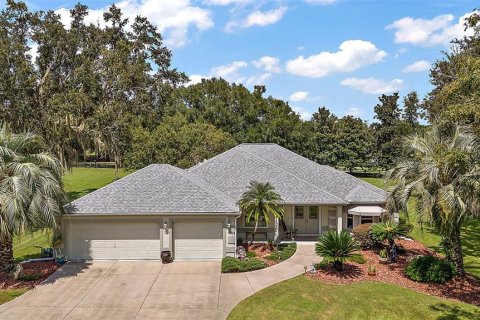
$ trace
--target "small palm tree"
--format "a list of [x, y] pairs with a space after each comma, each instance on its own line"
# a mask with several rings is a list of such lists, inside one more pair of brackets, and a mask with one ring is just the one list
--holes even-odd
[[455, 264], [458, 275], [464, 275], [463, 256], [461, 241], [461, 226], [469, 219], [480, 216], [480, 167], [478, 158], [480, 153], [478, 142], [470, 127], [462, 127], [450, 124], [434, 125], [423, 136], [415, 135], [407, 138], [405, 142], [407, 150], [411, 156], [410, 158], [399, 162], [396, 167], [386, 173], [386, 180], [394, 186], [390, 190], [387, 208], [391, 211], [401, 209], [408, 215], [407, 204], [410, 197], [415, 197], [417, 206], [416, 210], [420, 220], [427, 218], [441, 235], [451, 254], [450, 260]]
[[65, 198], [61, 182], [62, 169], [58, 160], [49, 153], [41, 152], [43, 145], [39, 137], [30, 133], [12, 134], [4, 124], [0, 129], [0, 271], [10, 271], [13, 267], [13, 237], [18, 234], [43, 228], [58, 226], [58, 219], [63, 210], [62, 206]]
[[391, 262], [396, 262], [396, 255], [393, 253], [395, 249], [395, 239], [405, 235], [406, 233], [405, 229], [401, 225], [390, 220], [382, 222], [372, 225], [371, 233], [376, 240], [382, 242], [387, 240], [389, 245], [389, 257]]
[[247, 191], [245, 191], [238, 203], [242, 211], [246, 217], [246, 222], [249, 223], [252, 218], [255, 222], [255, 226], [252, 238], [253, 242], [257, 230], [260, 219], [263, 218], [268, 225], [271, 216], [281, 220], [283, 217], [283, 201], [280, 195], [276, 193], [274, 187], [269, 183], [260, 183], [253, 180], [248, 187]]
[[331, 231], [328, 233], [321, 236], [315, 246], [315, 250], [318, 255], [321, 256], [328, 261], [332, 261], [335, 269], [339, 271], [343, 271], [343, 264], [345, 260], [352, 256], [353, 252], [360, 250], [360, 246], [352, 237], [348, 231], [342, 230], [339, 234], [335, 231]]

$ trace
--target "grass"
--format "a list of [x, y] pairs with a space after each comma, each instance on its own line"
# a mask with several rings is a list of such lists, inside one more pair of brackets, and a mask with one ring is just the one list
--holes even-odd
[[363, 282], [346, 285], [330, 285], [302, 276], [298, 276], [267, 288], [248, 298], [235, 307], [228, 317], [229, 320], [252, 319], [376, 319], [392, 320], [421, 319], [480, 319], [480, 308], [467, 304], [447, 301], [397, 286], [375, 282]]
[[[466, 271], [479, 278], [480, 278], [480, 219], [476, 219], [468, 222], [462, 229], [462, 245], [464, 256], [465, 267]], [[415, 211], [415, 207], [414, 199], [410, 199], [408, 203], [409, 221], [415, 226], [410, 235], [412, 238], [424, 244], [434, 250], [438, 251], [440, 250], [439, 245], [441, 237], [432, 230], [427, 223], [419, 223], [417, 215]], [[382, 178], [374, 178], [369, 177], [361, 179], [374, 185], [381, 188], [385, 188]]]
[[25, 292], [29, 290], [26, 288], [20, 288], [22, 289], [4, 290], [0, 290], [0, 305], [14, 299], [19, 296], [25, 293]]

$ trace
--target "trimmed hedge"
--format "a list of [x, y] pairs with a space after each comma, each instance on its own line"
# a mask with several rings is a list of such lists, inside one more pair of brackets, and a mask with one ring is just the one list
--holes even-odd
[[262, 269], [268, 266], [262, 261], [258, 259], [254, 258], [247, 259], [243, 260], [243, 261], [233, 257], [225, 257], [222, 261], [222, 273], [226, 273], [243, 272]]
[[361, 224], [352, 229], [353, 238], [365, 249], [369, 249], [377, 247], [379, 243], [378, 241], [374, 239], [371, 233], [372, 223], [369, 223], [365, 224]]
[[424, 282], [444, 283], [452, 278], [454, 274], [454, 268], [451, 263], [443, 259], [433, 256], [423, 256], [412, 259], [405, 269], [405, 274], [411, 279], [415, 281]]
[[281, 243], [283, 244], [279, 244], [276, 251], [265, 257], [266, 259], [274, 261], [282, 261], [286, 260], [292, 256], [296, 251], [297, 247], [297, 243]]

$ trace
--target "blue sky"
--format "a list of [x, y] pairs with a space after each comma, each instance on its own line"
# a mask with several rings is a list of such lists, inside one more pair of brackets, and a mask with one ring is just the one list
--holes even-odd
[[[461, 19], [477, 6], [479, 2], [463, 0], [431, 1], [424, 0], [396, 1], [320, 0], [290, 1], [234, 0], [125, 0], [116, 3], [126, 12], [127, 16], [144, 15], [157, 25], [164, 36], [166, 43], [173, 51], [173, 65], [188, 74], [194, 83], [202, 77], [221, 76], [232, 82], [241, 82], [251, 89], [256, 84], [266, 84], [268, 95], [289, 101], [290, 105], [306, 119], [319, 107], [326, 106], [339, 116], [351, 114], [369, 121], [373, 119], [373, 108], [380, 93], [399, 91], [402, 96], [414, 89], [423, 97], [430, 89], [428, 70], [430, 64], [442, 56], [440, 51], [449, 49], [449, 40], [463, 34]], [[27, 3], [31, 9], [54, 10], [62, 15], [62, 20], [68, 23], [68, 11], [77, 1], [34, 0]], [[96, 22], [103, 11], [113, 1], [81, 1], [91, 9], [90, 21]]]

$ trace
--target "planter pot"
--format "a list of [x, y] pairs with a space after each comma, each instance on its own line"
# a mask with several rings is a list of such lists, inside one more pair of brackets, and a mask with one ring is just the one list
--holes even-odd
[[368, 275], [371, 276], [376, 276], [376, 272], [370, 272], [369, 270]]
[[387, 264], [388, 262], [388, 258], [385, 258], [379, 257], [379, 262], [382, 264]]

